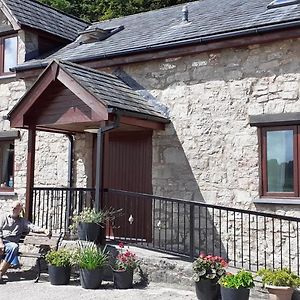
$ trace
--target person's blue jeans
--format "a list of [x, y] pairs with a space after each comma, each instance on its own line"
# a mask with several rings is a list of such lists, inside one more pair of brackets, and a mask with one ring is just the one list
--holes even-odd
[[7, 240], [3, 240], [4, 246], [4, 254], [2, 257], [7, 263], [17, 266], [19, 263], [18, 259], [18, 255], [19, 247], [17, 243], [11, 242]]

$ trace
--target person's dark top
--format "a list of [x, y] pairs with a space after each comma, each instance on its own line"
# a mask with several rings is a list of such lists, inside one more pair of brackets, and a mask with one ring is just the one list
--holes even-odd
[[4, 240], [7, 240], [11, 242], [19, 243], [21, 236], [30, 232], [30, 231], [38, 233], [40, 233], [44, 232], [44, 230], [25, 219], [21, 217], [16, 218], [16, 219], [11, 217], [10, 215], [8, 215], [0, 217], [0, 238]]

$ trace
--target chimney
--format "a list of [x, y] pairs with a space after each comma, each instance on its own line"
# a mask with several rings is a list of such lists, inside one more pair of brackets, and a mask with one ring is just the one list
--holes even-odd
[[186, 4], [182, 9], [182, 21], [184, 22], [188, 22], [189, 20], [189, 14], [188, 7]]

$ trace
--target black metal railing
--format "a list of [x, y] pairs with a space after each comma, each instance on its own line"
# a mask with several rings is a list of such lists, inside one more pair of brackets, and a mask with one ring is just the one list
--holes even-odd
[[33, 190], [33, 209], [32, 213], [33, 221], [36, 225], [48, 228], [55, 232], [55, 231], [62, 232], [68, 232], [71, 218], [74, 214], [78, 214], [80, 212], [86, 207], [94, 207], [95, 189], [91, 188], [64, 188], [42, 187], [35, 187]]
[[111, 239], [120, 240], [143, 247], [184, 256], [193, 259], [203, 252], [209, 254], [222, 256], [230, 261], [231, 266], [256, 271], [262, 267], [279, 268], [286, 267], [299, 274], [299, 228], [300, 218], [279, 215], [214, 205], [198, 202], [167, 198], [145, 194], [109, 189], [105, 191], [105, 205], [116, 208], [124, 208], [123, 217], [117, 219], [109, 234]]
[[[124, 241], [141, 247], [182, 256], [192, 260], [202, 252], [209, 254], [222, 256], [230, 261], [231, 266], [256, 271], [262, 267], [278, 268], [287, 267], [300, 275], [299, 248], [299, 230], [300, 218], [214, 205], [198, 202], [161, 197], [145, 194], [109, 189], [104, 192], [103, 207], [122, 209], [122, 213], [107, 229], [107, 239], [118, 241]], [[55, 231], [69, 232], [70, 219], [74, 214], [78, 214], [85, 207], [94, 207], [95, 190], [82, 188], [42, 188], [34, 188], [33, 199], [33, 222], [40, 226], [44, 226]]]

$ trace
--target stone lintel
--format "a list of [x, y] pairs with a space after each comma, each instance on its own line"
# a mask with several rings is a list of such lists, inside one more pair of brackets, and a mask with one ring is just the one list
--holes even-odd
[[249, 120], [250, 126], [254, 126], [259, 127], [267, 126], [294, 125], [300, 125], [300, 112], [296, 112], [294, 113], [289, 113], [271, 114], [251, 115], [249, 116]]

